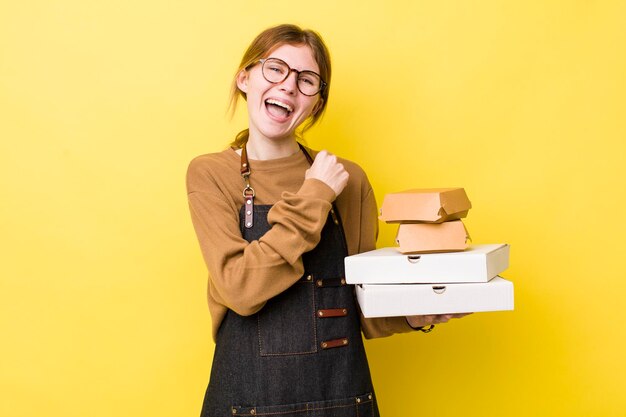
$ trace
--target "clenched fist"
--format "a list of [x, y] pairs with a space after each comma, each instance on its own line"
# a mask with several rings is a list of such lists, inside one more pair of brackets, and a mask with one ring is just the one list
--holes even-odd
[[305, 173], [305, 179], [311, 178], [320, 180], [329, 186], [335, 192], [335, 196], [338, 196], [343, 190], [347, 184], [349, 175], [342, 164], [338, 162], [336, 156], [324, 150], [318, 153], [312, 165]]

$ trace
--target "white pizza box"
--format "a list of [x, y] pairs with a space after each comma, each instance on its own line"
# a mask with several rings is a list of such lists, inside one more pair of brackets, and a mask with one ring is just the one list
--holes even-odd
[[424, 254], [402, 254], [396, 247], [387, 247], [346, 257], [344, 262], [345, 266], [346, 281], [351, 284], [396, 284], [482, 282], [486, 282], [507, 269], [509, 265], [509, 252], [510, 246], [506, 244], [484, 244], [480, 245], [472, 245], [464, 251], [458, 252], [447, 252]]
[[389, 317], [415, 315], [500, 311], [514, 310], [514, 288], [512, 282], [498, 276], [485, 283], [426, 284], [369, 285], [365, 284], [356, 285], [356, 293], [359, 304], [364, 317]]

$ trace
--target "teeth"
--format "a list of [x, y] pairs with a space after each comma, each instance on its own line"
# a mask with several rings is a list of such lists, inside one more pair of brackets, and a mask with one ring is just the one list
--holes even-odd
[[290, 113], [294, 110], [293, 109], [291, 106], [287, 104], [274, 99], [269, 99], [265, 101], [267, 102], [265, 103], [272, 104], [273, 104], [281, 107], [285, 109]]

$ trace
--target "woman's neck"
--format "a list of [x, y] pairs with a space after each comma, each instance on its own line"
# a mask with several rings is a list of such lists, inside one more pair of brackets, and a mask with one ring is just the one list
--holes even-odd
[[299, 147], [297, 141], [295, 139], [284, 139], [280, 140], [276, 139], [262, 139], [251, 137], [247, 140], [246, 149], [248, 155], [250, 159], [261, 160], [271, 160], [291, 156], [299, 151]]

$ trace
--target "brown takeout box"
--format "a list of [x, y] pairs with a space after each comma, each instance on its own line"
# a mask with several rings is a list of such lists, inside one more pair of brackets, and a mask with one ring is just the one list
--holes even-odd
[[399, 226], [396, 238], [401, 253], [421, 253], [438, 252], [461, 251], [466, 249], [469, 236], [465, 227], [461, 220], [456, 220], [442, 223], [402, 223]]
[[471, 207], [471, 203], [468, 198], [463, 188], [435, 188], [433, 189], [415, 189], [397, 193], [393, 193], [385, 195], [381, 209], [379, 219], [389, 223], [400, 222], [418, 222], [439, 223], [466, 217], [468, 212]]

